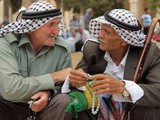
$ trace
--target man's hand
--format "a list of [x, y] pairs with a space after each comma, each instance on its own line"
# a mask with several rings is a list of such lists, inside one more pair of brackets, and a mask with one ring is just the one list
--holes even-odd
[[70, 77], [71, 86], [76, 87], [80, 87], [85, 86], [88, 78], [86, 77], [88, 77], [86, 73], [82, 71], [84, 70], [80, 69], [78, 70], [71, 70], [70, 72], [69, 79]]
[[38, 112], [42, 110], [48, 105], [48, 101], [49, 99], [50, 93], [46, 91], [41, 91], [39, 92], [38, 92], [31, 97], [31, 98], [34, 102], [32, 104], [31, 109], [36, 112]]
[[51, 73], [51, 75], [55, 83], [56, 81], [56, 83], [59, 82], [64, 82], [65, 78], [66, 80], [67, 74], [68, 76], [71, 70], [71, 68], [67, 68], [56, 72]]
[[124, 90], [124, 84], [125, 86], [124, 82], [121, 81], [116, 79], [109, 75], [99, 74], [95, 75], [94, 75], [89, 79], [94, 80], [95, 80], [97, 81], [93, 83], [92, 88], [92, 89], [97, 95], [102, 94], [122, 94], [122, 93]]

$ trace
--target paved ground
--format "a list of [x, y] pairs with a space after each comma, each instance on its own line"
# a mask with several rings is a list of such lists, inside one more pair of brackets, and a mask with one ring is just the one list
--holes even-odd
[[72, 60], [72, 64], [73, 68], [75, 68], [77, 64], [78, 64], [82, 57], [82, 52], [73, 52], [71, 55]]

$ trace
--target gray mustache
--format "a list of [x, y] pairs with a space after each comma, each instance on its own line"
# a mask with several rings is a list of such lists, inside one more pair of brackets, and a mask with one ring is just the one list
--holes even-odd
[[99, 40], [101, 43], [105, 43], [103, 40], [99, 39]]
[[58, 35], [52, 34], [48, 36], [51, 37], [52, 37], [56, 39], [60, 36]]

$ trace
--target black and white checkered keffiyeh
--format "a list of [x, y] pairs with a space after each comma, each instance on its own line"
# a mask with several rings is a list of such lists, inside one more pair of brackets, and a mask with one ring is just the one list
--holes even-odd
[[[100, 16], [100, 17], [93, 19], [91, 21], [89, 25], [89, 30], [94, 37], [95, 38], [98, 40], [99, 40], [99, 36], [98, 35], [101, 29], [101, 25], [102, 23], [105, 24], [109, 25], [114, 28], [118, 35], [126, 42], [131, 45], [139, 47], [143, 47], [146, 36], [142, 33], [141, 29], [137, 30], [129, 30], [118, 26], [113, 23], [108, 21], [109, 20], [106, 20], [104, 16]], [[137, 20], [131, 12], [127, 10], [123, 9], [114, 9], [107, 14], [112, 17], [112, 18], [121, 22], [122, 23], [133, 26], [138, 26], [139, 24]]]
[[[15, 22], [13, 22], [7, 25], [0, 29], [0, 36], [3, 36], [4, 34], [11, 33], [26, 33], [31, 32], [39, 28], [49, 21], [53, 19], [59, 17], [63, 17], [60, 15], [55, 16], [57, 15], [51, 17], [47, 17], [36, 19], [24, 19], [18, 20]], [[36, 2], [30, 5], [26, 11], [27, 12], [33, 12], [31, 13], [36, 12], [34, 13], [38, 12], [52, 10], [57, 9], [54, 6], [47, 2], [40, 1], [42, 2]]]

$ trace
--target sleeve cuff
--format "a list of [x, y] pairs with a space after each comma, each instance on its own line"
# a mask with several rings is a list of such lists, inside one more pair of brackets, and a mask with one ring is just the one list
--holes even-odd
[[120, 94], [113, 94], [112, 96], [115, 101], [127, 102], [131, 102], [134, 103], [141, 98], [144, 94], [144, 92], [142, 88], [137, 84], [133, 81], [126, 80], [122, 80], [125, 82], [125, 88], [130, 94], [131, 99], [127, 99], [125, 98]]
[[42, 88], [42, 90], [51, 89], [53, 89], [55, 86], [55, 84], [50, 74], [46, 74], [44, 75], [38, 76], [35, 78], [39, 80], [38, 81], [40, 84]]
[[126, 90], [129, 92], [133, 102], [134, 103], [141, 98], [144, 94], [144, 92], [142, 88], [137, 84], [133, 81], [126, 80], [122, 80], [126, 83], [125, 86]]

